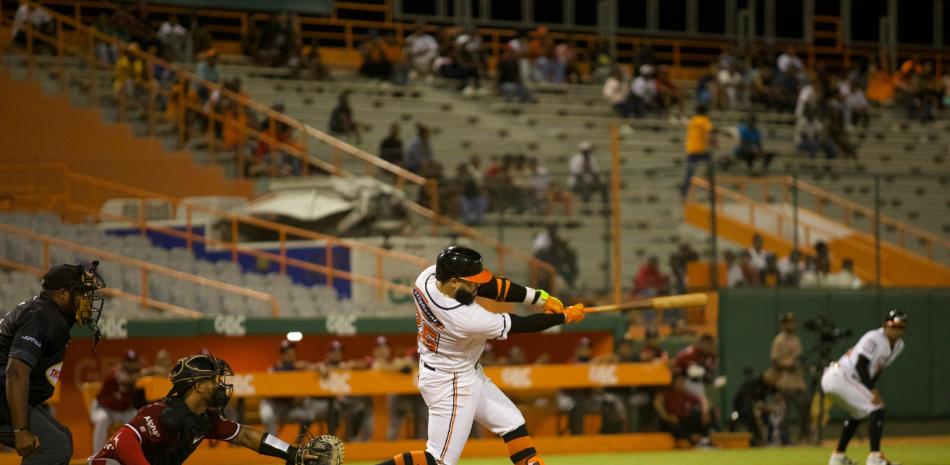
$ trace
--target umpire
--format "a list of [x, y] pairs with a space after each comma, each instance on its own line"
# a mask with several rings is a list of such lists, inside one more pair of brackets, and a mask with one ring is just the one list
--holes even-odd
[[23, 302], [0, 320], [0, 363], [6, 368], [0, 375], [5, 387], [0, 396], [0, 442], [15, 449], [22, 458], [21, 465], [68, 465], [73, 450], [71, 432], [54, 418], [43, 404], [51, 397], [62, 370], [63, 362], [70, 338], [70, 330], [73, 325], [88, 326], [92, 329], [98, 342], [100, 332], [97, 324], [104, 300], [95, 292], [106, 285], [96, 270], [98, 262], [93, 262], [91, 266], [65, 264], [53, 267], [42, 278], [42, 293]]

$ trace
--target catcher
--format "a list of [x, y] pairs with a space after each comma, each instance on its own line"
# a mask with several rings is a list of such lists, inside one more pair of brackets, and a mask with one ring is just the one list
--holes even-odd
[[286, 465], [341, 465], [343, 461], [343, 444], [337, 437], [327, 435], [311, 439], [299, 448], [291, 445], [275, 436], [228, 420], [220, 413], [228, 403], [234, 386], [226, 383], [226, 377], [234, 375], [226, 361], [207, 355], [193, 355], [179, 360], [171, 371], [172, 388], [166, 397], [142, 408], [130, 422], [122, 426], [106, 445], [88, 460], [89, 465], [182, 465], [195, 450], [203, 438], [232, 442], [266, 455], [285, 460]]

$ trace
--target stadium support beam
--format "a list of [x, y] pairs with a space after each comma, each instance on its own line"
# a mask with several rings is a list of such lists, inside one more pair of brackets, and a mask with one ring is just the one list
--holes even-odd
[[480, 19], [487, 21], [492, 19], [491, 14], [491, 5], [490, 7], [491, 2], [488, 0], [479, 0], [479, 9]]
[[737, 32], [737, 19], [738, 15], [737, 4], [737, 0], [725, 0], [725, 32], [727, 36], [735, 37]]
[[942, 48], [944, 44], [944, 27], [946, 26], [943, 22], [944, 9], [945, 7], [944, 0], [934, 0], [933, 9], [933, 48]]
[[775, 39], [776, 35], [776, 0], [766, 0], [764, 3], [764, 29], [763, 34], [766, 39]]
[[575, 19], [574, 10], [575, 0], [564, 0], [562, 5], [563, 9], [563, 16], [564, 24], [570, 26], [575, 25]]
[[853, 4], [853, 0], [841, 0], [839, 15], [839, 24], [842, 30], [842, 41], [845, 46], [850, 45], [852, 35], [851, 26], [851, 22]]
[[646, 17], [646, 28], [648, 33], [655, 33], [659, 28], [659, 0], [647, 0]]
[[687, 0], [686, 7], [686, 29], [688, 33], [694, 34], [698, 32], [698, 17], [699, 13], [698, 2], [700, 0]]
[[533, 5], [533, 1], [529, 0], [521, 0], [521, 22], [527, 25], [534, 23]]

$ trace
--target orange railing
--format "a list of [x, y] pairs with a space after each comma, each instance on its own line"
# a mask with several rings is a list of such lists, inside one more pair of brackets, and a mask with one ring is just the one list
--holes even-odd
[[[52, 62], [59, 72], [61, 90], [68, 85], [63, 59], [67, 53], [83, 60], [87, 66], [81, 79], [88, 80], [91, 101], [97, 102], [99, 71], [112, 70], [91, 52], [99, 42], [109, 44], [142, 60], [151, 69], [156, 66], [174, 70], [177, 84], [171, 89], [164, 89], [153, 80], [147, 82], [148, 97], [145, 103], [146, 127], [150, 135], [154, 131], [160, 108], [156, 103], [160, 98], [168, 102], [173, 109], [170, 121], [178, 131], [179, 142], [183, 145], [191, 135], [188, 130], [189, 118], [198, 115], [209, 119], [205, 136], [212, 157], [221, 141], [216, 134], [214, 125], [219, 124], [240, 134], [235, 150], [239, 173], [243, 173], [246, 161], [246, 147], [250, 140], [256, 139], [300, 161], [304, 175], [310, 174], [311, 169], [340, 176], [352, 176], [341, 165], [341, 155], [353, 156], [366, 163], [368, 175], [377, 170], [387, 171], [396, 179], [396, 188], [404, 188], [407, 182], [427, 190], [431, 205], [427, 207], [410, 201], [404, 202], [409, 210], [431, 223], [433, 233], [437, 232], [439, 226], [447, 227], [455, 234], [471, 239], [489, 247], [496, 253], [496, 270], [504, 272], [509, 258], [527, 265], [530, 284], [535, 283], [540, 275], [556, 273], [553, 267], [517, 249], [510, 247], [483, 233], [439, 214], [439, 189], [435, 180], [424, 178], [379, 158], [246, 97], [199, 78], [192, 73], [144, 52], [129, 49], [128, 45], [80, 23], [74, 19], [47, 9], [55, 22], [56, 36], [52, 37], [27, 27], [27, 71], [32, 75], [35, 65], [33, 45], [36, 40], [54, 47], [57, 59]], [[267, 117], [267, 130], [260, 131], [186, 96], [182, 89], [201, 87], [220, 90], [222, 97], [233, 101], [238, 107], [238, 115], [250, 110]], [[278, 140], [276, 133], [278, 125], [285, 125], [296, 130], [300, 137], [293, 143]], [[308, 147], [325, 146], [329, 148], [329, 162], [315, 156]], [[124, 92], [117, 93], [120, 115], [128, 105]], [[279, 170], [274, 162], [268, 168], [273, 175]]]
[[[778, 176], [759, 178], [737, 177], [720, 177], [720, 183], [734, 185], [738, 193], [745, 194], [750, 191], [749, 186], [754, 185], [759, 186], [763, 202], [767, 202], [773, 189], [779, 189], [784, 202], [791, 204], [792, 192], [797, 187], [800, 200], [803, 194], [813, 197], [816, 212], [824, 216], [827, 205], [833, 205], [842, 209], [843, 215], [835, 220], [841, 220], [846, 227], [858, 229], [870, 235], [874, 235], [874, 210], [824, 190], [813, 185], [790, 176]], [[909, 239], [914, 239], [925, 248], [927, 259], [934, 261], [934, 248], [943, 251], [950, 250], [950, 241], [937, 235], [888, 216], [880, 214], [880, 224], [895, 231], [897, 235], [896, 245], [906, 249]], [[855, 218], [865, 218], [869, 220], [865, 225], [857, 224]], [[941, 257], [947, 253], [940, 253]]]
[[[0, 186], [0, 192], [8, 192], [14, 207], [39, 208], [57, 212], [66, 220], [92, 220], [118, 223], [139, 229], [140, 233], [155, 232], [183, 240], [189, 250], [194, 251], [196, 246], [201, 245], [229, 250], [233, 261], [237, 262], [242, 255], [277, 263], [281, 274], [286, 274], [289, 268], [301, 269], [324, 277], [328, 287], [337, 279], [374, 287], [376, 299], [382, 299], [387, 291], [409, 294], [412, 288], [385, 279], [386, 259], [420, 268], [431, 264], [427, 259], [358, 242], [196, 204], [180, 199], [69, 171], [61, 164], [43, 165], [0, 165], [0, 173], [18, 173], [26, 185]], [[335, 268], [333, 264], [334, 248], [341, 248], [372, 255], [376, 264], [374, 277]], [[242, 245], [239, 239], [239, 231], [242, 226], [256, 227], [277, 236], [279, 252], [274, 253]], [[288, 246], [295, 240], [321, 241], [325, 243], [325, 266], [288, 256]], [[146, 216], [146, 204], [163, 201], [178, 218], [184, 216], [185, 230], [154, 224]], [[104, 201], [113, 198], [138, 199], [137, 216], [132, 217], [103, 212], [101, 208]], [[210, 218], [227, 225], [227, 239], [212, 238], [210, 230], [203, 234], [195, 230], [197, 218]]]
[[[316, 38], [321, 44], [341, 42], [347, 50], [355, 50], [362, 41], [370, 37], [368, 31], [392, 32], [400, 45], [413, 23], [405, 21], [394, 21], [391, 2], [385, 1], [381, 4], [369, 4], [358, 2], [337, 2], [332, 17], [323, 17], [302, 15], [295, 18], [296, 37], [301, 44]], [[713, 62], [721, 52], [735, 45], [736, 41], [728, 36], [718, 39], [713, 37], [693, 38], [648, 37], [643, 35], [623, 32], [616, 35], [617, 59], [629, 61], [638, 54], [642, 46], [649, 44], [658, 62], [670, 64], [678, 74], [691, 66]], [[820, 60], [838, 60], [843, 67], [848, 67], [855, 57], [865, 57], [879, 54], [878, 45], [872, 43], [843, 45], [842, 29], [838, 17], [816, 16], [816, 23], [834, 25], [834, 31], [815, 30], [815, 39], [836, 39], [834, 44], [805, 44], [800, 40], [774, 40], [768, 44], [764, 38], [756, 38], [754, 45], [778, 50], [786, 44], [799, 46], [809, 67], [813, 69]], [[149, 4], [149, 11], [161, 14], [195, 15], [209, 24], [208, 31], [235, 38], [245, 36], [256, 22], [265, 20], [272, 15], [263, 13], [216, 10], [194, 10], [182, 6]], [[92, 21], [96, 12], [118, 8], [114, 3], [100, 1], [46, 0], [45, 4], [71, 8], [72, 16], [79, 21]], [[516, 36], [517, 29], [483, 27], [478, 29], [493, 59], [497, 60], [507, 41]], [[592, 53], [603, 39], [594, 32], [558, 31], [556, 24], [550, 34], [555, 40], [570, 40], [582, 52]], [[946, 50], [902, 46], [898, 51], [903, 55], [918, 55], [923, 59], [934, 60], [937, 74], [942, 72], [943, 65], [950, 57]], [[352, 18], [355, 12], [380, 13], [384, 20], [360, 19], [342, 19], [343, 15]], [[432, 26], [429, 30], [438, 31], [440, 27]]]
[[280, 313], [279, 302], [273, 295], [186, 273], [131, 258], [115, 253], [101, 250], [54, 237], [4, 224], [0, 224], [0, 231], [6, 235], [24, 238], [41, 248], [42, 263], [39, 268], [7, 259], [0, 259], [0, 265], [17, 269], [41, 276], [51, 265], [51, 257], [54, 248], [76, 252], [92, 258], [106, 261], [111, 265], [121, 265], [137, 269], [140, 274], [140, 286], [138, 295], [114, 287], [102, 290], [104, 294], [127, 300], [135, 301], [143, 306], [185, 317], [196, 318], [206, 315], [201, 312], [154, 299], [149, 296], [149, 277], [153, 274], [162, 275], [178, 281], [188, 282], [204, 287], [257, 300], [269, 306], [274, 317], [278, 317]]

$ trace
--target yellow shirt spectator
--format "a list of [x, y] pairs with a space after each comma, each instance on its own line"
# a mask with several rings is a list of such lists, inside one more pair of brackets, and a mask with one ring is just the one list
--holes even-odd
[[710, 137], [714, 127], [709, 118], [704, 115], [697, 114], [693, 116], [689, 121], [687, 127], [685, 150], [688, 155], [695, 154], [699, 154], [708, 152], [710, 143]]

